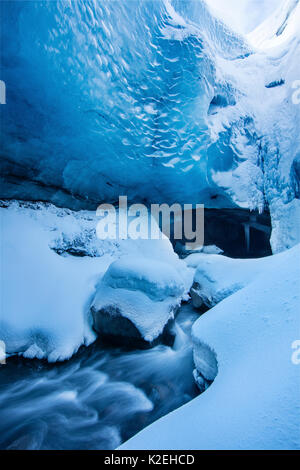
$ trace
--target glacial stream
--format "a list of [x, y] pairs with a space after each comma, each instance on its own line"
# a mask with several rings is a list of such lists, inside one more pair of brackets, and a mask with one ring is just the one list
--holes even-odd
[[87, 348], [82, 348], [70, 361], [52, 365], [42, 361], [19, 358], [10, 358], [5, 365], [0, 365], [0, 407], [1, 411], [0, 428], [0, 449], [113, 449], [155, 420], [177, 408], [195, 397], [199, 392], [194, 382], [192, 373], [194, 368], [190, 335], [192, 325], [199, 316], [192, 308], [191, 304], [184, 304], [181, 309], [176, 320], [176, 338], [173, 348], [161, 345], [149, 350], [138, 350], [130, 351], [125, 349], [105, 347], [98, 342]]

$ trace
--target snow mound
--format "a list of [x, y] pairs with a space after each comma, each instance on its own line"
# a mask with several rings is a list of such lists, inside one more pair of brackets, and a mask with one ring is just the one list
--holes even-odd
[[[168, 239], [154, 240], [99, 240], [96, 235], [96, 230], [98, 219], [95, 212], [81, 211], [75, 212], [65, 209], [60, 209], [50, 204], [13, 203], [3, 203], [0, 209], [2, 242], [1, 276], [2, 296], [0, 327], [0, 340], [5, 341], [7, 354], [19, 354], [31, 358], [45, 358], [52, 362], [68, 359], [76, 352], [81, 345], [87, 345], [94, 341], [96, 336], [92, 328], [92, 320], [90, 314], [90, 305], [97, 285], [110, 264], [121, 256], [129, 256], [134, 259], [146, 254], [153, 259], [166, 264], [165, 268], [167, 273], [171, 272], [168, 263], [172, 266], [182, 266], [182, 273], [188, 273], [183, 262], [178, 259]], [[173, 273], [174, 281], [181, 285], [188, 281], [184, 276], [180, 284], [180, 275]], [[163, 279], [159, 265], [156, 274], [158, 279]]]
[[233, 259], [221, 255], [207, 254], [195, 254], [191, 255], [185, 260], [189, 266], [196, 267], [193, 285], [191, 291], [191, 295], [194, 306], [198, 309], [203, 304], [210, 308], [218, 303], [225, 298], [246, 286], [259, 275], [266, 265], [272, 261], [271, 257], [256, 259]]
[[[169, 320], [174, 319], [174, 314], [183, 299], [188, 297], [182, 277], [174, 266], [163, 262], [143, 257], [136, 259], [129, 257], [123, 257], [110, 265], [102, 280], [92, 303], [92, 309], [94, 317], [95, 328], [101, 333], [102, 319], [98, 318], [104, 315], [111, 316], [114, 321], [119, 317], [128, 319], [137, 329], [144, 340], [151, 343], [162, 333]], [[121, 327], [113, 332], [113, 325], [116, 329], [116, 323], [112, 323], [111, 334], [120, 335], [132, 335], [131, 331], [120, 331]], [[180, 264], [182, 271], [187, 273], [184, 264]]]
[[[270, 258], [261, 272], [248, 286], [224, 300], [197, 321], [193, 328], [196, 360], [202, 356], [197, 349], [199, 345], [207, 345], [217, 358], [218, 372], [213, 383], [206, 392], [184, 406], [153, 424], [121, 446], [121, 450], [138, 449], [275, 449], [300, 449], [300, 436], [299, 432], [300, 412], [299, 400], [300, 386], [299, 367], [292, 362], [293, 342], [300, 337], [299, 305], [300, 301], [300, 244], [293, 248]], [[207, 361], [197, 362], [197, 368], [205, 373], [208, 366], [214, 374], [212, 354], [207, 354]]]
[[127, 256], [120, 259], [111, 264], [103, 279], [103, 283], [113, 288], [124, 288], [130, 290], [140, 290], [149, 296], [152, 300], [161, 301], [168, 297], [178, 297], [182, 295], [184, 291], [184, 286], [183, 281], [179, 274], [174, 267], [162, 262], [156, 260], [154, 261], [148, 258], [133, 259]]

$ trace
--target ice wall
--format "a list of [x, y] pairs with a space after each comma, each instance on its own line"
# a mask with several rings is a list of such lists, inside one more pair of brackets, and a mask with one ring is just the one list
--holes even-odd
[[[61, 205], [84, 205], [91, 200], [93, 205], [100, 201], [117, 199], [120, 194], [128, 194], [132, 199], [177, 200], [184, 202], [203, 202], [219, 191], [211, 178], [212, 170], [226, 170], [234, 166], [235, 156], [233, 150], [212, 146], [207, 119], [216, 83], [215, 54], [230, 57], [240, 55], [247, 48], [242, 41], [211, 16], [203, 2], [132, 1], [60, 1], [31, 2], [5, 1], [0, 4], [3, 20], [1, 57], [3, 68], [3, 79], [7, 85], [7, 105], [1, 107], [2, 119], [3, 196], [22, 198], [51, 200]], [[70, 202], [70, 195], [83, 200], [81, 203]], [[234, 100], [228, 86], [228, 100]], [[218, 95], [213, 102], [218, 106]]]
[[2, 77], [7, 86], [7, 104], [0, 107], [1, 117], [2, 197], [51, 201], [58, 205], [76, 208], [94, 208], [102, 201], [113, 202], [125, 194], [133, 201], [203, 203], [208, 207], [239, 207], [262, 210], [269, 206], [274, 223], [273, 242], [274, 252], [290, 247], [300, 238], [296, 230], [287, 240], [285, 234], [292, 232], [286, 222], [299, 213], [300, 106], [293, 102], [300, 73], [299, 19], [300, 5], [298, 0], [286, 0], [272, 16], [247, 38], [242, 39], [214, 17], [203, 0], [103, 1], [94, 0], [62, 1], [55, 0], [39, 2], [1, 1], [2, 30], [1, 35], [1, 51]]

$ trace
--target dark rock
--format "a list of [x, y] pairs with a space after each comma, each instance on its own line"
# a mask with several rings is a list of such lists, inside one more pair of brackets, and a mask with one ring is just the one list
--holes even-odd
[[129, 319], [122, 315], [121, 311], [116, 307], [109, 305], [108, 306], [97, 311], [93, 306], [91, 309], [93, 320], [93, 326], [95, 330], [99, 335], [100, 339], [107, 344], [115, 346], [123, 346], [128, 347], [131, 349], [148, 349], [160, 344], [164, 344], [168, 346], [172, 346], [174, 342], [175, 338], [174, 319], [170, 319], [165, 326], [162, 333], [154, 341], [150, 342], [145, 340], [135, 325]]

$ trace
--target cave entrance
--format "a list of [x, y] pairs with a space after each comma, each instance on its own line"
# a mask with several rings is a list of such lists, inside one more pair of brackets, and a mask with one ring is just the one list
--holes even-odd
[[[257, 211], [250, 211], [245, 209], [235, 208], [230, 209], [204, 209], [204, 246], [215, 245], [223, 250], [225, 256], [236, 258], [257, 258], [267, 256], [272, 254], [270, 242], [271, 230], [271, 220], [269, 212], [266, 211], [261, 214]], [[181, 255], [183, 254], [183, 246], [187, 240], [174, 240], [171, 236], [171, 241], [176, 252]]]

